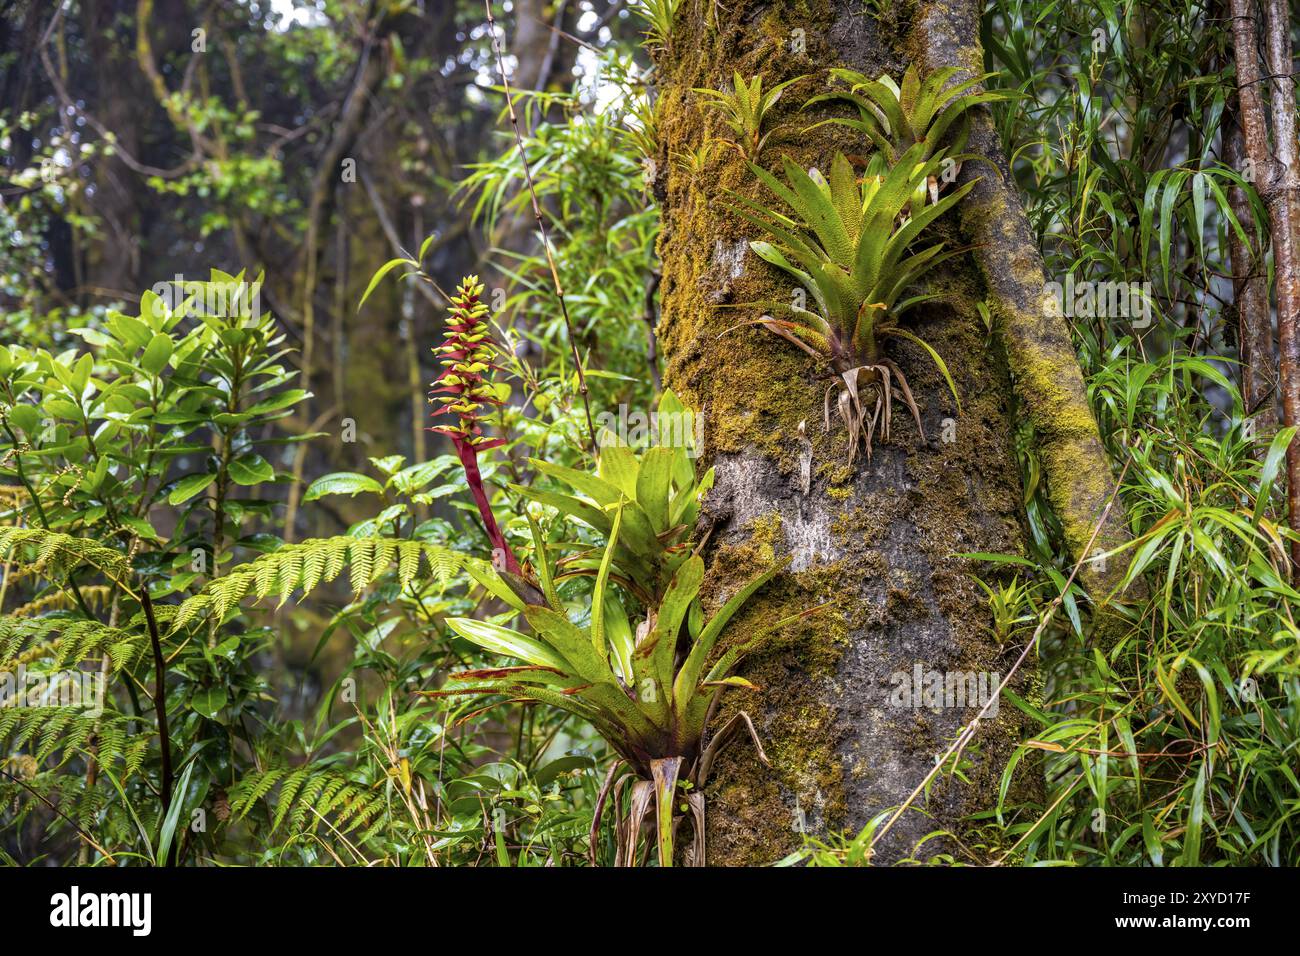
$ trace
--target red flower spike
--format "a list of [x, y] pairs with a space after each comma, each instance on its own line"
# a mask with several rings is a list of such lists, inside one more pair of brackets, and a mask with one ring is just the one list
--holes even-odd
[[463, 279], [453, 299], [443, 344], [434, 348], [444, 369], [432, 385], [429, 402], [441, 404], [431, 416], [452, 415], [456, 422], [430, 427], [430, 431], [447, 435], [453, 443], [494, 552], [494, 564], [516, 575], [522, 574], [520, 566], [497, 523], [489, 503], [477, 462], [477, 454], [505, 444], [505, 438], [488, 438], [482, 431], [483, 416], [502, 404], [485, 373], [499, 368], [494, 361], [498, 350], [486, 321], [488, 310], [481, 298], [484, 288], [475, 275]]

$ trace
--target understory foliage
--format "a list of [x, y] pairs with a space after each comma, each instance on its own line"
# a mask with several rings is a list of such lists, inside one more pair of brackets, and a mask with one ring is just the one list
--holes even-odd
[[[299, 445], [340, 440], [307, 415], [290, 323], [254, 306], [253, 277], [212, 271], [210, 282], [64, 322], [62, 314], [6, 318], [0, 368], [0, 851], [4, 862], [106, 865], [628, 865], [703, 861], [704, 784], [722, 746], [763, 748], [742, 709], [715, 723], [720, 698], [751, 707], [763, 694], [735, 671], [769, 636], [798, 634], [800, 620], [753, 622], [744, 607], [780, 566], [714, 594], [705, 584], [697, 517], [714, 480], [685, 431], [585, 444], [586, 411], [655, 410], [664, 422], [692, 414], [661, 382], [655, 343], [658, 211], [646, 188], [657, 152], [653, 78], [627, 50], [592, 53], [574, 90], [515, 91], [525, 158], [509, 137], [455, 175], [462, 215], [488, 236], [481, 280], [438, 274], [435, 237], [378, 270], [361, 300], [401, 272], [436, 299], [439, 340], [422, 343], [441, 415], [430, 419], [432, 455], [369, 447], [352, 468], [307, 479], [301, 507], [338, 532], [300, 541], [282, 521]], [[985, 87], [956, 85], [950, 73], [871, 77], [838, 68], [802, 79], [871, 156], [827, 156], [827, 176], [779, 157], [790, 88], [736, 74], [729, 89], [695, 91], [731, 137], [671, 161], [704, 170], [712, 147], [743, 151], [771, 203], [735, 197], [762, 268], [785, 271], [809, 295], [804, 307], [764, 302], [761, 326], [819, 358], [853, 455], [888, 428], [894, 400], [916, 410], [904, 374], [882, 344], [894, 336], [920, 345], [946, 377], [948, 363], [903, 326], [931, 268], [966, 251], [926, 240], [927, 227], [967, 195], [952, 183], [973, 109], [991, 109], [1053, 281], [1151, 282], [1151, 322], [1067, 308], [1094, 410], [1116, 468], [1134, 543], [1096, 558], [1126, 569], [1116, 594], [1088, 595], [1070, 576], [1027, 419], [1012, 407], [1029, 530], [1026, 556], [976, 555], [993, 630], [1015, 652], [1036, 634], [1040, 694], [1004, 697], [1034, 725], [1004, 768], [999, 799], [969, 820], [952, 855], [916, 848], [918, 862], [1094, 865], [1297, 864], [1300, 637], [1278, 489], [1289, 430], [1260, 433], [1239, 398], [1227, 239], [1239, 228], [1224, 193], [1253, 184], [1223, 162], [1224, 110], [1234, 84], [1222, 30], [1198, 4], [1044, 4], [994, 0], [984, 19]], [[784, 865], [867, 865], [886, 811], [860, 833], [813, 835]], [[637, 0], [649, 46], [670, 49], [678, 16], [721, 17], [719, 4]], [[1027, 767], [1047, 780], [1042, 798], [1026, 801], [1010, 784]], [[534, 243], [530, 181], [552, 245]], [[980, 738], [944, 770], [958, 787]], [[24, 269], [39, 257], [24, 237]], [[557, 306], [552, 260], [568, 313]]]
[[[1046, 253], [1048, 277], [1152, 283], [1151, 324], [1075, 308], [1072, 324], [1103, 438], [1124, 475], [1119, 500], [1130, 520], [1134, 544], [1104, 559], [1126, 566], [1129, 589], [1112, 607], [1070, 614], [1049, 632], [1039, 657], [1049, 677], [1043, 702], [1026, 706], [1040, 726], [1033, 749], [1046, 756], [1047, 798], [1043, 807], [996, 807], [997, 822], [1014, 841], [1013, 861], [1117, 865], [1296, 865], [1298, 840], [1296, 750], [1300, 743], [1300, 630], [1293, 614], [1299, 599], [1286, 553], [1285, 506], [1277, 494], [1283, 450], [1294, 437], [1288, 429], [1269, 435], [1241, 404], [1228, 240], [1240, 226], [1223, 193], [1234, 183], [1245, 190], [1258, 226], [1259, 203], [1249, 176], [1225, 163], [1226, 103], [1234, 88], [1228, 26], [1204, 6], [1179, 4], [1071, 5], [1053, 16], [1052, 29], [1031, 28], [1025, 3], [997, 3], [985, 34], [987, 67], [1021, 97], [1016, 109], [999, 112], [1008, 153], [1025, 144], [1015, 171]], [[1031, 508], [1037, 583], [1052, 567], [1050, 517], [1041, 503]], [[1041, 614], [1043, 590], [1006, 614]], [[1038, 467], [1029, 452], [1023, 459], [1033, 492]], [[1081, 42], [1103, 23], [1104, 45]], [[1251, 251], [1263, 268], [1270, 252], [1257, 244]]]

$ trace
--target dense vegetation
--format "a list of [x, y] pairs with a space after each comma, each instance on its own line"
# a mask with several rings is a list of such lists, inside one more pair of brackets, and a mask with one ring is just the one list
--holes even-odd
[[[708, 128], [690, 154], [661, 150], [656, 70], [684, 19], [730, 36], [754, 29], [709, 0], [413, 3], [334, 0], [319, 5], [82, 0], [59, 7], [30, 0], [0, 13], [0, 217], [6, 236], [0, 272], [0, 858], [9, 864], [630, 865], [704, 862], [711, 775], [721, 752], [748, 749], [763, 773], [765, 688], [748, 670], [756, 658], [810, 638], [833, 599], [770, 620], [749, 602], [787, 579], [788, 561], [768, 549], [757, 572], [715, 576], [710, 564], [711, 418], [669, 387], [659, 339], [661, 165], [707, 180], [723, 153], [743, 158], [748, 177], [726, 206], [749, 229], [745, 266], [792, 282], [792, 299], [731, 303], [727, 337], [770, 335], [818, 384], [816, 469], [866, 468], [883, 447], [923, 438], [921, 374], [962, 410], [954, 366], [987, 360], [931, 347], [911, 315], [945, 294], [931, 279], [973, 252], [947, 225], [975, 195], [956, 172], [997, 174], [969, 145], [971, 116], [990, 115], [1049, 277], [1057, 286], [1117, 491], [1109, 504], [1128, 540], [1075, 557], [1045, 478], [1041, 425], [1007, 394], [1025, 540], [1016, 552], [968, 554], [988, 633], [1026, 680], [1000, 694], [1025, 727], [980, 812], [938, 822], [906, 859], [941, 864], [1294, 865], [1300, 840], [1300, 634], [1287, 470], [1295, 428], [1285, 406], [1288, 269], [1275, 238], [1279, 213], [1248, 154], [1229, 4], [1186, 0], [1063, 3], [993, 0], [982, 11], [983, 71], [956, 88], [956, 70], [874, 77], [824, 64], [793, 79], [731, 73], [694, 92]], [[982, 759], [979, 709], [970, 709], [907, 806], [876, 806], [862, 831], [833, 816], [809, 827], [791, 799], [790, 840], [767, 863], [859, 866], [899, 815], [923, 814], [934, 786], [962, 787]], [[817, 172], [791, 159], [789, 144], [817, 123], [843, 139]], [[1090, 291], [1109, 282], [1141, 292], [1117, 318]], [[862, 2], [860, 16], [905, 23], [916, 3]], [[976, 303], [992, 355], [1007, 317], [987, 298]], [[1262, 86], [1277, 119], [1293, 82]]]

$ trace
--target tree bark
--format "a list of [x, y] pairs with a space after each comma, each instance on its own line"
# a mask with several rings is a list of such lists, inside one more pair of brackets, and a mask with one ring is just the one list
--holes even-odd
[[[1014, 181], [989, 111], [981, 109], [974, 114], [968, 150], [986, 161], [964, 163], [958, 181], [976, 184], [961, 211], [962, 226], [986, 288], [1018, 396], [1033, 428], [1051, 505], [1060, 522], [1071, 559], [1084, 561], [1079, 574], [1095, 601], [1103, 601], [1123, 579], [1127, 561], [1100, 556], [1130, 539], [1121, 507], [1106, 508], [1115, 490], [1114, 475], [1088, 402], [1084, 380], [1060, 304], [1048, 291], [1043, 259], [1014, 186]], [[921, 6], [912, 33], [912, 42], [927, 72], [944, 67], [960, 68], [962, 80], [985, 72], [978, 39], [980, 6], [966, 0], [942, 0]], [[1103, 526], [1093, 542], [1095, 527], [1104, 514]]]
[[[1288, 11], [1285, 3], [1265, 0], [1267, 57], [1272, 78], [1271, 100], [1274, 144], [1270, 152], [1263, 106], [1258, 89], [1261, 80], [1257, 49], [1257, 12], [1250, 0], [1231, 0], [1238, 92], [1245, 146], [1257, 187], [1269, 215], [1276, 285], [1280, 399], [1283, 424], [1290, 426], [1300, 425], [1300, 260], [1300, 161], [1297, 157], [1295, 92], [1292, 78]], [[1300, 526], [1300, 446], [1293, 442], [1287, 453], [1287, 485], [1289, 524], [1294, 529]], [[1300, 579], [1300, 541], [1290, 542], [1293, 578]]]
[[[823, 430], [824, 377], [803, 354], [760, 328], [729, 329], [763, 311], [743, 304], [788, 297], [793, 290], [746, 248], [755, 231], [727, 208], [729, 189], [769, 202], [736, 149], [718, 149], [704, 175], [694, 176], [668, 158], [730, 134], [692, 88], [730, 89], [733, 72], [764, 75], [765, 87], [806, 73], [810, 78], [787, 89], [775, 117], [791, 129], [770, 139], [760, 162], [776, 170], [783, 152], [804, 166], [828, 169], [833, 152], [866, 153], [864, 139], [836, 125], [799, 132], [827, 114], [798, 111], [805, 99], [825, 88], [825, 67], [841, 64], [875, 77], [885, 71], [898, 78], [924, 39], [900, 13], [878, 19], [854, 0], [804, 3], [729, 3], [725, 15], [686, 4], [658, 61], [661, 104], [657, 194], [664, 198], [661, 345], [666, 363], [666, 384], [691, 400], [704, 416], [705, 455], [718, 474], [701, 520], [710, 528], [708, 593], [720, 601], [757, 568], [786, 557], [791, 565], [749, 608], [733, 635], [829, 601], [834, 604], [804, 621], [747, 663], [745, 674], [760, 690], [736, 695], [734, 705], [752, 713], [773, 766], [761, 766], [747, 741], [730, 744], [709, 785], [708, 862], [715, 865], [769, 863], [799, 843], [798, 830], [859, 829], [881, 812], [901, 803], [977, 707], [914, 708], [890, 704], [901, 682], [921, 672], [1004, 673], [1023, 645], [999, 646], [975, 574], [994, 576], [962, 552], [1020, 553], [1023, 546], [1022, 490], [1011, 442], [1011, 382], [1005, 352], [989, 339], [975, 305], [987, 293], [974, 260], [943, 270], [934, 284], [946, 297], [912, 312], [910, 326], [947, 359], [961, 397], [960, 415], [932, 363], [911, 344], [889, 349], [912, 383], [929, 441], [923, 441], [905, 412], [894, 416], [892, 441], [848, 466], [843, 429]], [[939, 828], [960, 829], [963, 815], [995, 801], [999, 770], [1023, 730], [1020, 713], [1006, 703], [981, 732], [966, 784], [939, 779], [922, 814], [908, 812], [878, 846], [877, 862], [905, 859], [925, 835]], [[934, 4], [911, 22], [951, 32], [955, 20], [941, 17]], [[1065, 362], [1068, 337], [1054, 358], [1062, 375], [1080, 376], [1077, 365]], [[951, 244], [961, 243], [957, 221], [945, 221], [936, 230]], [[970, 34], [956, 38], [979, 59], [973, 16]], [[1032, 678], [1021, 673], [1010, 686], [1031, 695]], [[1007, 223], [1013, 207], [994, 210], [994, 223]], [[1055, 436], [1063, 443], [1080, 442], [1080, 429]], [[919, 850], [924, 857], [944, 845], [938, 841]]]
[[[1234, 185], [1227, 190], [1230, 207], [1241, 225], [1247, 240], [1243, 242], [1234, 229], [1228, 229], [1229, 259], [1233, 274], [1233, 300], [1237, 323], [1242, 396], [1246, 414], [1253, 416], [1255, 433], [1261, 455], [1277, 429], [1277, 382], [1272, 321], [1263, 244], [1256, 228], [1252, 206], [1245, 190]], [[1245, 168], [1247, 157], [1242, 129], [1239, 120], [1240, 108], [1230, 102], [1224, 118], [1224, 158], [1229, 166], [1238, 171]]]

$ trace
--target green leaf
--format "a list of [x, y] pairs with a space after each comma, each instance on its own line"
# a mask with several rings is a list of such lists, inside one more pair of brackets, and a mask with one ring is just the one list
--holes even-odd
[[247, 453], [229, 463], [228, 472], [232, 481], [241, 486], [249, 486], [273, 480], [275, 476], [274, 468], [262, 456], [255, 453]]
[[618, 503], [621, 492], [618, 487], [602, 479], [578, 470], [531, 458], [527, 462], [539, 471], [564, 483], [574, 490], [589, 497], [602, 507]]
[[165, 367], [173, 352], [173, 344], [170, 336], [164, 333], [158, 333], [153, 335], [141, 358], [141, 366], [151, 375], [155, 376]]
[[781, 567], [772, 567], [752, 579], [735, 593], [711, 618], [688, 654], [674, 682], [673, 697], [680, 710], [694, 692], [704, 666], [715, 644], [728, 623], [741, 607], [766, 583], [779, 571]]
[[631, 501], [637, 501], [637, 478], [639, 467], [635, 453], [628, 446], [612, 444], [602, 447], [599, 459], [598, 468], [600, 479], [617, 488]]
[[185, 769], [173, 791], [171, 801], [161, 827], [155, 860], [156, 867], [166, 865], [184, 804], [184, 799], [189, 787], [190, 780], [198, 761], [192, 759]]
[[1258, 527], [1272, 494], [1272, 488], [1281, 464], [1297, 430], [1296, 426], [1289, 426], [1278, 430], [1271, 443], [1260, 472], [1260, 482], [1252, 517], [1253, 526]]
[[143, 539], [157, 541], [162, 540], [155, 530], [146, 520], [128, 515], [120, 516], [121, 523], [132, 530], [137, 536]]
[[703, 580], [704, 568], [702, 559], [697, 555], [693, 555], [679, 567], [661, 601], [649, 649], [651, 675], [660, 686], [662, 694], [666, 697], [671, 694], [673, 686], [673, 669], [679, 630], [692, 602], [696, 599]]
[[517, 611], [523, 612], [526, 606], [520, 598], [501, 578], [491, 564], [481, 559], [465, 559], [464, 564], [465, 568], [472, 578], [486, 590]]
[[387, 262], [376, 271], [364, 292], [356, 310], [359, 312], [373, 291], [386, 275], [396, 267], [403, 264], [410, 266], [417, 271], [420, 264], [415, 260], [407, 258], [395, 258]]
[[607, 663], [596, 651], [588, 634], [571, 623], [563, 613], [531, 605], [524, 610], [525, 619], [536, 634], [566, 660], [567, 664], [564, 670], [586, 681], [593, 682], [614, 683], [614, 676]]
[[668, 447], [652, 447], [643, 453], [636, 483], [637, 502], [647, 515], [655, 532], [660, 533], [668, 529], [670, 485], [676, 450]]
[[465, 618], [448, 618], [447, 623], [456, 633], [475, 644], [493, 653], [515, 658], [540, 666], [552, 667], [562, 672], [568, 671], [568, 662], [548, 646], [533, 638], [488, 622]]
[[943, 360], [934, 349], [918, 337], [903, 329], [896, 328], [889, 331], [891, 335], [897, 335], [915, 343], [925, 350], [939, 369], [946, 381], [954, 397], [958, 412], [961, 410], [961, 404], [955, 383], [946, 365]]
[[635, 647], [635, 637], [624, 606], [616, 594], [611, 591], [606, 593], [604, 603], [604, 617], [607, 643], [618, 665], [618, 670], [624, 681], [630, 686], [634, 680], [633, 656]]
[[290, 389], [278, 393], [274, 396], [252, 406], [245, 410], [245, 414], [258, 415], [280, 410], [293, 405], [311, 396], [309, 392], [302, 389]]
[[510, 483], [509, 488], [516, 493], [545, 505], [556, 508], [560, 512], [586, 524], [600, 533], [608, 535], [611, 525], [610, 517], [599, 508], [573, 496], [527, 487]]
[[40, 430], [42, 423], [40, 410], [35, 406], [27, 404], [18, 404], [9, 410], [9, 419], [23, 431], [31, 436]]
[[1207, 777], [1207, 762], [1203, 759], [1200, 764], [1190, 798], [1190, 809], [1181, 858], [1182, 866], [1199, 867], [1205, 816], [1205, 792]]
[[591, 638], [594, 648], [603, 660], [607, 660], [609, 653], [604, 634], [604, 613], [607, 584], [614, 554], [617, 548], [619, 530], [623, 513], [623, 505], [620, 501], [614, 516], [611, 530], [592, 594], [591, 627]]
[[226, 706], [228, 698], [224, 687], [212, 687], [198, 690], [191, 699], [190, 706], [194, 711], [211, 720], [215, 720], [222, 709]]
[[346, 494], [353, 496], [361, 492], [382, 494], [383, 488], [374, 478], [356, 473], [339, 472], [325, 475], [312, 482], [303, 497], [303, 502], [309, 502], [327, 495]]
[[535, 518], [529, 513], [528, 520], [535, 551], [535, 565], [542, 588], [548, 604], [553, 609], [558, 611], [564, 608], [556, 590], [554, 580], [554, 572], [548, 551], [545, 537]]
[[205, 490], [217, 477], [215, 473], [210, 474], [192, 475], [179, 481], [168, 495], [168, 502], [172, 505], [179, 505]]

